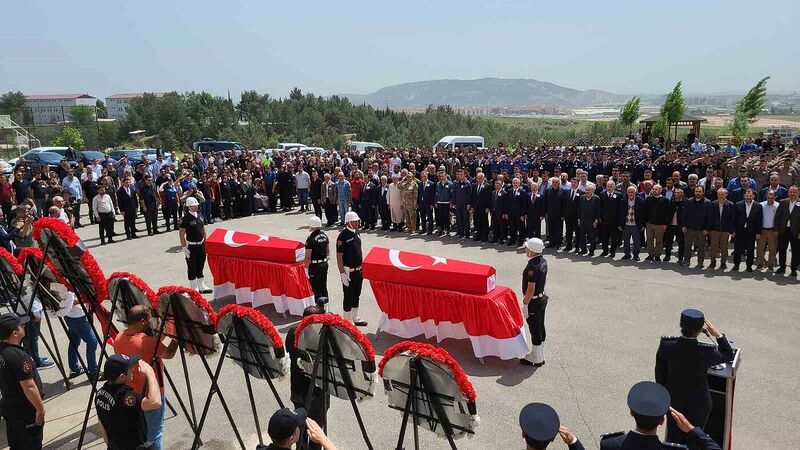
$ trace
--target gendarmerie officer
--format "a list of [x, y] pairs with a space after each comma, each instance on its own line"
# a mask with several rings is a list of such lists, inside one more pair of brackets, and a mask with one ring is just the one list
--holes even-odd
[[327, 277], [328, 269], [329, 245], [329, 240], [327, 236], [321, 229], [321, 218], [314, 216], [309, 219], [309, 228], [311, 232], [306, 241], [305, 245], [306, 253], [304, 262], [311, 287], [315, 297], [316, 304], [324, 311], [325, 305], [328, 301]]
[[519, 417], [519, 421], [528, 450], [543, 450], [559, 435], [570, 450], [585, 450], [582, 444], [567, 427], [561, 426], [559, 418], [555, 410], [547, 404], [539, 403], [530, 403], [521, 410]]
[[0, 316], [0, 377], [0, 411], [6, 422], [6, 434], [10, 450], [36, 450], [42, 448], [43, 428], [45, 417], [45, 408], [42, 398], [42, 383], [33, 360], [20, 344], [26, 335], [21, 320], [16, 314], [8, 313]]
[[[702, 312], [695, 309], [687, 309], [682, 312], [680, 320], [681, 337], [663, 337], [657, 352], [655, 370], [655, 381], [666, 388], [671, 395], [673, 407], [684, 413], [691, 423], [704, 427], [712, 406], [712, 402], [707, 379], [707, 371], [709, 367], [731, 361], [734, 353], [726, 337], [717, 330], [704, 316]], [[679, 429], [671, 418], [667, 424], [667, 441], [685, 443], [686, 434]], [[706, 333], [717, 340], [717, 346], [698, 342], [697, 337], [705, 329]]]
[[206, 255], [204, 242], [206, 237], [203, 218], [198, 214], [199, 204], [198, 200], [193, 197], [188, 197], [186, 201], [187, 209], [181, 221], [179, 228], [179, 239], [186, 259], [188, 276], [191, 288], [197, 290], [203, 294], [212, 293], [211, 289], [205, 285], [203, 278], [203, 272], [206, 260]]
[[[161, 394], [155, 374], [151, 366], [140, 360], [138, 356], [131, 357], [121, 354], [116, 354], [109, 357], [105, 364], [103, 374], [106, 381], [104, 385], [98, 389], [95, 399], [95, 405], [102, 436], [109, 449], [118, 450], [141, 450], [153, 448], [152, 443], [147, 441], [147, 427], [144, 412], [161, 408]], [[132, 366], [137, 366], [140, 374], [144, 375], [147, 379], [147, 385], [151, 389], [146, 389], [147, 395], [144, 397], [128, 385], [132, 377]]]
[[359, 301], [363, 282], [362, 265], [363, 258], [360, 238], [358, 232], [360, 219], [356, 212], [350, 211], [345, 214], [345, 229], [341, 231], [337, 238], [337, 263], [343, 287], [343, 303], [344, 317], [358, 326], [366, 326], [367, 322], [360, 318], [358, 314]]
[[[635, 420], [636, 428], [628, 432], [619, 432], [602, 435], [600, 439], [600, 450], [654, 450], [677, 449], [708, 450], [720, 450], [719, 446], [698, 427], [693, 426], [680, 412], [670, 407], [670, 395], [664, 387], [656, 383], [648, 381], [643, 381], [634, 385], [630, 390], [627, 397], [627, 404], [630, 410], [630, 414]], [[689, 432], [688, 446], [681, 444], [662, 442], [658, 435], [658, 427], [664, 424], [664, 415], [668, 413], [682, 428]]]
[[525, 243], [526, 255], [529, 259], [523, 273], [522, 282], [523, 302], [527, 307], [527, 320], [532, 340], [532, 352], [519, 362], [523, 365], [531, 365], [537, 367], [543, 366], [545, 364], [543, 346], [546, 336], [544, 320], [548, 297], [544, 292], [548, 268], [547, 263], [541, 254], [544, 248], [544, 244], [540, 238], [530, 238]]

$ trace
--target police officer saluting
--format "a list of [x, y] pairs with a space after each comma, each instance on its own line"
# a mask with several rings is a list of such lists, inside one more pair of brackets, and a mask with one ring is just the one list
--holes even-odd
[[16, 314], [8, 313], [0, 316], [0, 410], [6, 422], [6, 434], [10, 450], [37, 450], [42, 448], [43, 428], [45, 417], [45, 409], [42, 397], [42, 383], [33, 360], [20, 344], [26, 335], [21, 320]]
[[530, 403], [521, 410], [519, 417], [519, 422], [527, 445], [525, 450], [543, 450], [559, 435], [570, 450], [584, 450], [583, 445], [568, 428], [560, 425], [559, 417], [554, 409], [547, 404], [539, 403]]
[[337, 263], [344, 292], [343, 307], [345, 318], [352, 321], [357, 326], [365, 326], [369, 324], [358, 316], [359, 301], [363, 282], [362, 265], [363, 259], [362, 255], [361, 242], [358, 232], [360, 219], [356, 212], [350, 211], [345, 214], [345, 229], [341, 231], [337, 238]]
[[[146, 423], [143, 411], [155, 410], [161, 407], [161, 394], [153, 368], [138, 357], [131, 357], [121, 354], [116, 354], [109, 357], [104, 366], [104, 377], [107, 381], [97, 392], [95, 399], [95, 405], [102, 436], [109, 450], [142, 450], [152, 448], [152, 443], [147, 441]], [[144, 398], [127, 384], [132, 378], [132, 367], [138, 364], [139, 372], [147, 378], [147, 394]]]
[[[717, 330], [704, 316], [702, 312], [695, 309], [687, 309], [682, 312], [680, 320], [681, 337], [663, 337], [657, 352], [655, 370], [655, 381], [666, 388], [671, 395], [673, 407], [683, 412], [691, 423], [704, 427], [712, 407], [712, 402], [707, 379], [707, 371], [709, 367], [731, 361], [734, 353], [726, 337]], [[680, 430], [675, 421], [670, 419], [667, 424], [667, 432], [666, 437], [668, 441], [681, 443], [686, 442], [686, 433]], [[701, 331], [716, 339], [718, 346], [698, 342], [697, 338]]]
[[519, 361], [523, 365], [541, 367], [545, 364], [543, 346], [546, 336], [544, 321], [548, 297], [544, 292], [548, 268], [547, 263], [541, 254], [544, 248], [544, 244], [540, 238], [532, 238], [525, 241], [526, 255], [529, 259], [523, 273], [522, 282], [523, 302], [527, 307], [527, 321], [531, 335], [533, 348], [530, 354]]
[[203, 280], [203, 272], [206, 260], [206, 255], [204, 242], [206, 237], [203, 218], [198, 213], [199, 207], [199, 203], [197, 199], [193, 197], [188, 197], [186, 201], [186, 210], [179, 227], [179, 239], [186, 259], [188, 276], [191, 288], [197, 290], [201, 293], [205, 294], [212, 293], [212, 290], [206, 286]]
[[311, 232], [306, 241], [305, 246], [306, 251], [305, 256], [305, 265], [310, 284], [315, 297], [316, 304], [324, 311], [325, 305], [328, 301], [327, 279], [329, 250], [329, 240], [327, 236], [321, 229], [321, 218], [314, 216], [309, 219], [309, 228]]

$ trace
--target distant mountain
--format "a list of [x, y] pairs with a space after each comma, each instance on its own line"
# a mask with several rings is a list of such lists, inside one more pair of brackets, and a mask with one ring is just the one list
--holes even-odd
[[408, 83], [386, 87], [370, 94], [342, 94], [356, 104], [366, 103], [378, 107], [417, 107], [431, 105], [471, 106], [492, 105], [541, 105], [561, 107], [599, 106], [609, 104], [616, 104], [626, 101], [626, 97], [599, 90], [590, 90], [582, 91], [564, 87], [552, 83], [529, 79], [511, 79], [485, 78], [474, 80], [434, 80]]

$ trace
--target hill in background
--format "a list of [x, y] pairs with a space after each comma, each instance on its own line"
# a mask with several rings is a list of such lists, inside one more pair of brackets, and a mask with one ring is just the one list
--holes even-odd
[[473, 80], [436, 80], [407, 83], [386, 87], [370, 94], [343, 94], [355, 104], [365, 103], [378, 108], [389, 106], [394, 108], [403, 107], [423, 107], [429, 105], [472, 106], [487, 105], [543, 105], [557, 107], [579, 107], [584, 106], [617, 105], [626, 101], [626, 97], [599, 90], [590, 90], [582, 91], [532, 79], [512, 79], [485, 78]]

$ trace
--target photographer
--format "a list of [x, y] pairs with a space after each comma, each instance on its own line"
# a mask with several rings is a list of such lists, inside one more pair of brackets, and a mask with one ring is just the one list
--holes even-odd
[[27, 203], [33, 201], [30, 199], [26, 199], [24, 204], [17, 206], [15, 215], [12, 227], [17, 229], [16, 235], [14, 237], [14, 243], [17, 248], [32, 247], [34, 243], [32, 235], [33, 229], [33, 222], [35, 218], [30, 205]]

